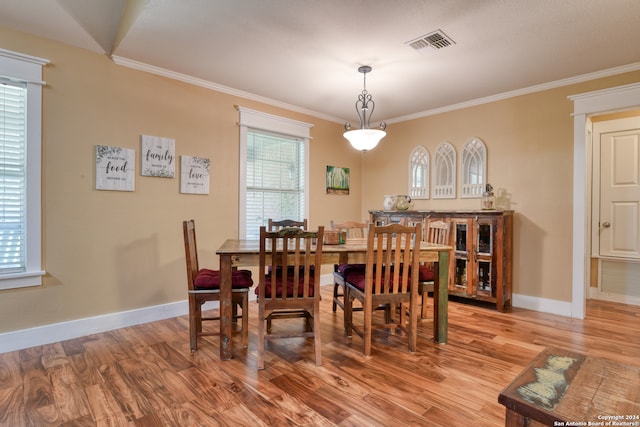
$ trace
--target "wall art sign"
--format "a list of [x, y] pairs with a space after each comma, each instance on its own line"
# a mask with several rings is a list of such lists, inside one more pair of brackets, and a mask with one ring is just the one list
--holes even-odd
[[350, 178], [350, 169], [348, 168], [333, 166], [326, 166], [326, 194], [336, 194], [347, 195], [349, 194]]
[[130, 191], [135, 191], [135, 151], [131, 149], [98, 145], [96, 147], [96, 190], [103, 190]]
[[209, 194], [210, 160], [211, 159], [205, 158], [181, 155], [181, 177], [180, 192], [188, 194]]
[[173, 139], [146, 135], [142, 135], [141, 168], [141, 175], [157, 177], [174, 178], [175, 174], [175, 140]]

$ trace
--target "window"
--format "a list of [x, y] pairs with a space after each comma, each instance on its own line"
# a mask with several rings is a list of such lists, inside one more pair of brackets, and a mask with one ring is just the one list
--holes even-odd
[[240, 107], [240, 193], [239, 222], [240, 238], [249, 239], [259, 239], [259, 227], [267, 224], [268, 218], [302, 220], [307, 217], [308, 189], [309, 124], [245, 109]]
[[462, 181], [461, 194], [461, 198], [480, 198], [485, 190], [486, 178], [486, 146], [479, 138], [473, 138], [466, 142], [462, 149], [461, 158], [461, 177]]
[[43, 273], [41, 264], [41, 153], [42, 67], [49, 61], [0, 49], [0, 289], [6, 289], [40, 285]]
[[413, 151], [410, 157], [409, 168], [409, 184], [410, 182], [409, 195], [414, 199], [429, 199], [429, 153], [426, 148], [418, 145]]

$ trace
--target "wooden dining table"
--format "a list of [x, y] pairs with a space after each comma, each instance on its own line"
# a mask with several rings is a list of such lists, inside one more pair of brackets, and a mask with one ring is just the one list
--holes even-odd
[[[220, 258], [221, 283], [220, 290], [220, 360], [228, 360], [232, 358], [233, 352], [232, 329], [232, 297], [231, 274], [233, 268], [259, 266], [260, 240], [227, 239], [216, 251]], [[434, 293], [434, 318], [433, 323], [434, 341], [443, 344], [447, 342], [448, 302], [448, 264], [453, 247], [425, 242], [421, 242], [420, 249], [420, 262], [433, 262], [435, 270]], [[348, 239], [344, 244], [332, 245], [324, 244], [322, 248], [322, 264], [366, 263], [367, 241], [366, 237], [358, 239]], [[446, 268], [437, 268], [443, 264]]]

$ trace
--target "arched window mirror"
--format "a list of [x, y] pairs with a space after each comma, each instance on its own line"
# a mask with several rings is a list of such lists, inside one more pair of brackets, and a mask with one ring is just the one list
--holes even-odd
[[487, 161], [486, 157], [487, 153], [485, 144], [478, 138], [474, 137], [467, 141], [462, 148], [461, 157], [461, 178], [462, 182], [461, 191], [461, 198], [478, 198], [482, 197], [487, 179]]
[[421, 146], [417, 146], [412, 152], [409, 161], [409, 194], [412, 199], [429, 199], [429, 185], [430, 159], [428, 150]]
[[433, 168], [433, 190], [432, 197], [436, 199], [456, 198], [456, 151], [452, 144], [448, 142], [443, 142], [438, 146], [434, 155]]

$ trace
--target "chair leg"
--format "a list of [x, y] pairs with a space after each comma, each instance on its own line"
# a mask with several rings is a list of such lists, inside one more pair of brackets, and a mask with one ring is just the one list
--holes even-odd
[[192, 353], [197, 351], [197, 341], [198, 325], [197, 323], [200, 319], [200, 329], [201, 327], [201, 322], [200, 305], [195, 301], [195, 297], [189, 295], [189, 320], [190, 342], [190, 348]]
[[353, 298], [351, 298], [348, 286], [346, 286], [344, 292], [344, 308], [343, 313], [344, 311], [343, 317], [344, 327], [346, 336], [351, 337], [352, 335], [352, 316], [353, 308], [352, 306], [353, 302]]
[[[409, 311], [408, 332], [409, 352], [416, 352], [417, 342], [417, 303], [416, 298], [412, 297], [409, 304]], [[418, 296], [414, 294], [416, 297]]]
[[265, 331], [265, 322], [266, 320], [264, 316], [264, 307], [260, 304], [259, 311], [258, 334], [258, 348], [257, 369], [261, 370], [264, 369], [264, 365]]
[[248, 348], [248, 337], [249, 315], [249, 309], [248, 292], [243, 293], [242, 306], [242, 342], [243, 348]]
[[363, 352], [365, 356], [370, 356], [371, 352], [372, 330], [372, 325], [373, 309], [371, 301], [367, 299], [363, 305], [364, 318], [363, 327], [363, 332], [364, 350]]
[[314, 307], [313, 322], [314, 344], [315, 358], [315, 362], [318, 366], [322, 365], [321, 346], [321, 333], [320, 318], [319, 311], [320, 313], [319, 305], [319, 301], [316, 301]]
[[422, 319], [426, 319], [428, 315], [427, 314], [427, 310], [428, 306], [427, 303], [428, 292], [425, 290], [423, 290], [422, 295], [421, 317]]
[[232, 304], [232, 323], [237, 323], [238, 311], [238, 304]]
[[332, 305], [332, 310], [335, 314], [337, 307], [336, 299], [340, 296], [338, 290], [339, 287], [338, 283], [334, 282], [333, 296]]

